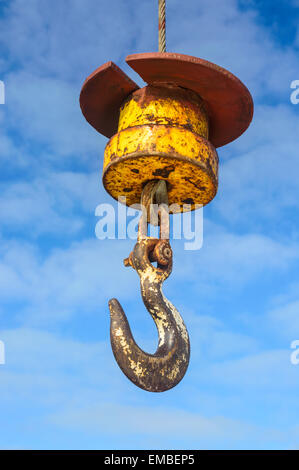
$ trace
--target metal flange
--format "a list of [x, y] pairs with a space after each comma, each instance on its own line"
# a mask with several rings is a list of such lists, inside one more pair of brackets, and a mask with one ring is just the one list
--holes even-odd
[[[127, 56], [126, 61], [148, 84], [171, 83], [197, 92], [203, 100], [208, 112], [210, 124], [210, 142], [217, 148], [231, 142], [240, 136], [249, 127], [253, 114], [253, 102], [250, 92], [238, 78], [224, 68], [205, 60], [188, 55], [172, 53], [156, 53], [135, 54]], [[119, 110], [125, 98], [135, 90], [139, 88], [133, 81], [112, 62], [107, 62], [92, 73], [84, 82], [80, 96], [80, 103], [83, 114], [89, 123], [102, 134], [109, 138], [117, 131], [119, 115]]]

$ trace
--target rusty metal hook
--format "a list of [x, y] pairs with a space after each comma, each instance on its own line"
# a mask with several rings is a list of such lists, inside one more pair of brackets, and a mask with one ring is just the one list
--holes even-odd
[[[111, 320], [110, 334], [113, 353], [119, 366], [126, 376], [136, 385], [145, 390], [153, 392], [160, 392], [168, 390], [178, 384], [185, 374], [189, 363], [190, 347], [188, 332], [179, 313], [168, 299], [162, 294], [162, 285], [172, 272], [172, 251], [169, 241], [169, 214], [166, 206], [168, 202], [166, 185], [164, 181], [151, 181], [144, 188], [141, 199], [144, 210], [139, 223], [138, 240], [131, 255], [124, 261], [125, 265], [133, 267], [140, 277], [141, 294], [145, 306], [155, 322], [158, 331], [159, 339], [157, 351], [153, 354], [146, 353], [135, 343], [126, 315], [117, 299], [110, 299], [109, 305]], [[160, 204], [159, 209], [155, 216], [155, 223], [160, 226], [160, 239], [145, 236], [154, 199]], [[157, 268], [151, 263], [157, 261]]]
[[[180, 315], [175, 308], [163, 294], [161, 288], [164, 281], [170, 274], [172, 270], [172, 251], [168, 240], [155, 239], [148, 237], [137, 242], [129, 258], [129, 263], [137, 272], [140, 278], [142, 300], [155, 322], [159, 336], [158, 350], [153, 354], [145, 353], [135, 342], [126, 316], [119, 302], [115, 298], [109, 301], [111, 320], [110, 334], [113, 353], [119, 366], [126, 376], [136, 385], [145, 390], [153, 392], [160, 392], [168, 390], [178, 384], [185, 374], [189, 363], [190, 349], [188, 332]], [[152, 266], [151, 261], [157, 261], [157, 267]]]

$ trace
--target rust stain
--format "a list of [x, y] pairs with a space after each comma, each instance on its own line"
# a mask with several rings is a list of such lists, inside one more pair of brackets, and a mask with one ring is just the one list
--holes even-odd
[[147, 182], [154, 179], [165, 179], [168, 184], [170, 204], [175, 203], [180, 211], [186, 210], [186, 200], [191, 201], [190, 210], [194, 209], [196, 204], [204, 205], [211, 201], [217, 192], [218, 168], [218, 158], [216, 150], [207, 138], [209, 132], [208, 120], [202, 100], [195, 92], [178, 87], [177, 86], [148, 86], [134, 92], [126, 99], [121, 108], [119, 121], [118, 132], [110, 140], [105, 148], [103, 176], [103, 183], [107, 191], [116, 199], [121, 195], [125, 195], [127, 205], [139, 203], [142, 189]]

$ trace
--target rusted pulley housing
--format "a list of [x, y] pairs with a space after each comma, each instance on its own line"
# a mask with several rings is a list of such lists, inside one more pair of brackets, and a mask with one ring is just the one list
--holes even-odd
[[88, 122], [100, 132], [110, 138], [104, 153], [103, 183], [109, 194], [116, 199], [120, 196], [126, 196], [126, 205], [139, 203], [142, 190], [148, 181], [162, 179], [167, 182], [169, 204], [178, 204], [174, 212], [183, 211], [183, 205], [189, 204], [192, 210], [196, 204], [205, 205], [213, 199], [217, 192], [218, 180], [218, 156], [215, 148], [224, 145], [240, 136], [250, 124], [253, 112], [253, 103], [249, 90], [233, 75], [224, 69], [204, 60], [185, 55], [169, 53], [148, 53], [128, 56], [126, 62], [149, 84], [141, 89], [114, 64], [110, 62], [97, 69], [84, 83], [80, 97], [81, 109]]
[[126, 194], [128, 206], [140, 200], [141, 190], [149, 180], [163, 179], [167, 181], [169, 204], [176, 203], [179, 211], [185, 204], [207, 204], [215, 195], [217, 190], [218, 158], [216, 150], [208, 140], [208, 117], [202, 100], [198, 94], [193, 91], [179, 87], [165, 84], [165, 85], [149, 85], [132, 93], [121, 106], [118, 131], [110, 140], [105, 148], [104, 161], [103, 182], [107, 191], [115, 198], [120, 194]]

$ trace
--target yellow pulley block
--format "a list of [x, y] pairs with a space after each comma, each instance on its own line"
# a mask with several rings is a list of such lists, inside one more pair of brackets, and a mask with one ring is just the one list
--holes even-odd
[[116, 200], [119, 195], [126, 195], [126, 204], [131, 205], [140, 201], [142, 190], [146, 183], [152, 180], [163, 179], [167, 181], [169, 204], [178, 204], [175, 213], [183, 209], [183, 205], [206, 204], [215, 196], [217, 189], [218, 159], [216, 150], [208, 140], [208, 118], [203, 101], [194, 91], [170, 85], [158, 86], [149, 85], [132, 93], [121, 106], [118, 131], [110, 140], [105, 148], [104, 161], [103, 182], [106, 189]]
[[83, 86], [80, 97], [81, 109], [88, 122], [100, 132], [110, 138], [104, 151], [103, 184], [109, 194], [116, 199], [120, 196], [125, 196], [127, 205], [139, 203], [142, 191], [148, 181], [162, 179], [167, 182], [169, 204], [177, 204], [173, 212], [194, 209], [196, 205], [204, 205], [210, 202], [216, 194], [218, 183], [218, 157], [215, 147], [219, 147], [235, 139], [245, 131], [249, 125], [253, 115], [253, 103], [250, 93], [240, 80], [226, 70], [207, 61], [186, 55], [167, 53], [148, 53], [128, 56], [126, 62], [149, 84], [141, 89], [123, 72], [112, 62], [106, 63], [89, 76]]

